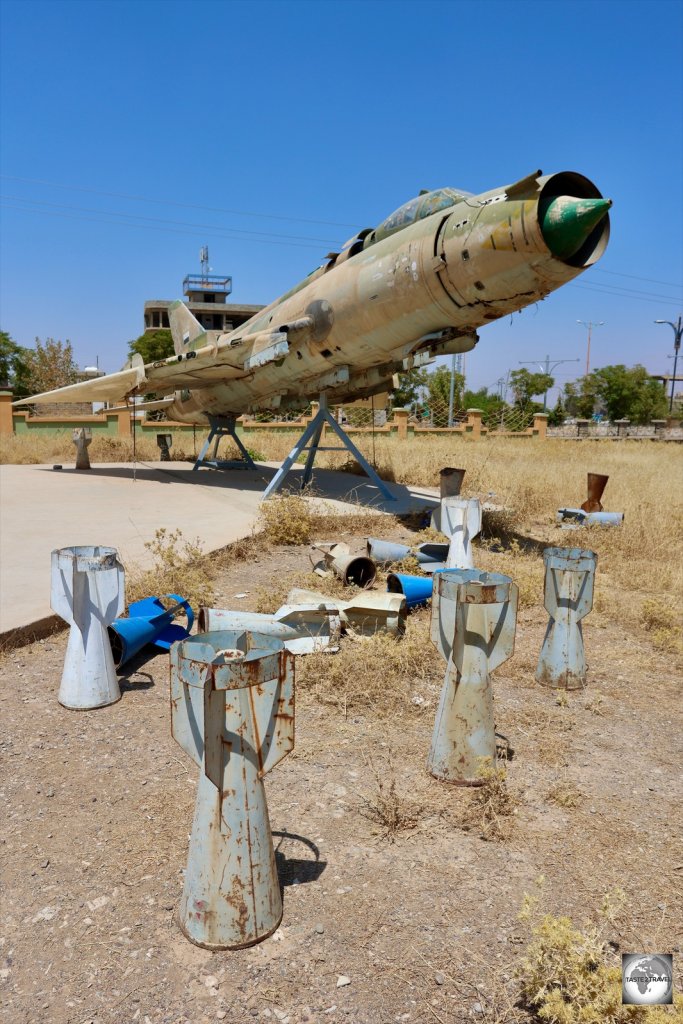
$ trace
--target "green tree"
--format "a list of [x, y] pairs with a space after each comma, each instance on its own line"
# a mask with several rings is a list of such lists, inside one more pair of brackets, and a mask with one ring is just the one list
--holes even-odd
[[599, 406], [599, 401], [594, 377], [591, 373], [588, 377], [583, 377], [578, 381], [566, 383], [564, 390], [564, 401], [568, 415], [580, 418], [591, 418]]
[[406, 372], [399, 374], [399, 387], [392, 392], [392, 405], [396, 408], [411, 408], [415, 406], [419, 400], [420, 396], [420, 389], [426, 386], [427, 373], [424, 369], [414, 368]]
[[79, 371], [73, 357], [73, 350], [70, 341], [63, 342], [49, 337], [44, 342], [36, 337], [34, 348], [25, 350], [26, 379], [30, 394], [37, 394], [76, 383], [79, 379]]
[[650, 378], [646, 369], [640, 363], [630, 368], [621, 363], [596, 369], [586, 377], [565, 386], [565, 395], [568, 411], [573, 415], [589, 417], [597, 410], [604, 411], [611, 421], [626, 418], [637, 424], [646, 423], [652, 419], [666, 416], [667, 410], [666, 396], [660, 384]]
[[138, 353], [146, 364], [165, 359], [174, 354], [174, 346], [171, 331], [167, 329], [160, 329], [153, 331], [145, 332], [136, 339], [129, 342], [129, 354]]
[[661, 415], [666, 415], [666, 399], [661, 385], [651, 379], [645, 367], [639, 364], [629, 368], [622, 364], [616, 364], [597, 369], [590, 375], [594, 378], [597, 394], [605, 409], [610, 420], [628, 418], [637, 423], [644, 423]]
[[510, 372], [510, 382], [517, 407], [529, 412], [537, 404], [532, 401], [534, 396], [545, 394], [555, 383], [554, 378], [549, 374], [541, 372], [532, 373], [526, 367]]
[[548, 413], [548, 426], [558, 426], [562, 425], [567, 416], [567, 411], [561, 393], [557, 399], [556, 406]]
[[[425, 383], [428, 395], [427, 402], [431, 415], [432, 421], [435, 426], [448, 426], [448, 414], [450, 403], [450, 394], [452, 373], [449, 367], [442, 365], [432, 372], [427, 374]], [[461, 409], [465, 379], [463, 375], [456, 372], [454, 376], [454, 398], [453, 407], [454, 411]]]
[[27, 350], [12, 339], [8, 332], [0, 331], [0, 384], [6, 384], [13, 389], [15, 398], [27, 397], [30, 393], [27, 360]]
[[482, 420], [485, 426], [499, 424], [503, 410], [509, 408], [505, 402], [495, 393], [489, 393], [487, 388], [484, 387], [476, 391], [465, 391], [463, 398], [463, 408], [466, 409], [470, 408], [481, 409], [483, 414]]

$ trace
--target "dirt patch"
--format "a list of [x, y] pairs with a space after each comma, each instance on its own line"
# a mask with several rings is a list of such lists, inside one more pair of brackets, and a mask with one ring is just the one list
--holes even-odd
[[[510, 825], [497, 840], [478, 821], [472, 792], [440, 784], [424, 770], [444, 667], [429, 643], [427, 610], [410, 615], [405, 641], [343, 641], [340, 654], [298, 660], [296, 751], [268, 776], [266, 786], [284, 897], [284, 921], [274, 936], [247, 951], [211, 953], [189, 944], [173, 919], [182, 887], [198, 772], [169, 736], [168, 656], [141, 657], [124, 676], [120, 703], [88, 714], [66, 711], [56, 701], [66, 643], [65, 633], [7, 654], [0, 667], [5, 815], [0, 836], [4, 887], [1, 939], [3, 1014], [13, 1024], [129, 1024], [206, 1024], [213, 1021], [381, 1024], [399, 1022], [521, 1021], [534, 1019], [519, 1004], [519, 970], [530, 933], [518, 916], [525, 893], [534, 893], [545, 912], [568, 915], [578, 924], [596, 919], [606, 893], [624, 889], [626, 900], [607, 937], [616, 951], [670, 951], [679, 965], [681, 887], [680, 673], [644, 625], [638, 630], [596, 609], [583, 623], [590, 671], [587, 691], [562, 697], [538, 687], [532, 678], [547, 619], [539, 601], [531, 600], [542, 574], [530, 580], [528, 605], [520, 610], [515, 656], [495, 673], [496, 726], [513, 751], [504, 769], [511, 801]], [[212, 583], [218, 605], [249, 609], [284, 581], [310, 572], [309, 547], [274, 548], [221, 569]], [[510, 569], [510, 549], [480, 551], [488, 569]], [[416, 536], [407, 529], [396, 530], [397, 541]]]

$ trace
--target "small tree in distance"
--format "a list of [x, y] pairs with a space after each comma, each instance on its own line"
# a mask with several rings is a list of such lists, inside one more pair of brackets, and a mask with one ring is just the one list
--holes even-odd
[[136, 339], [129, 342], [129, 354], [138, 353], [146, 364], [165, 359], [174, 354], [174, 345], [170, 329], [161, 328], [157, 330], [143, 333]]
[[75, 384], [79, 379], [79, 371], [73, 356], [73, 350], [70, 341], [63, 341], [47, 338], [44, 342], [36, 337], [34, 349], [25, 349], [26, 380], [29, 394], [36, 394]]

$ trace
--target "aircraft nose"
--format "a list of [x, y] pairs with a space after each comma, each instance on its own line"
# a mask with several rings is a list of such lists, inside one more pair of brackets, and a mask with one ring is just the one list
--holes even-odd
[[599, 199], [579, 198], [568, 196], [559, 196], [551, 200], [541, 216], [541, 229], [545, 241], [554, 256], [560, 259], [568, 259], [578, 251], [595, 227], [604, 218], [613, 202], [608, 199]]

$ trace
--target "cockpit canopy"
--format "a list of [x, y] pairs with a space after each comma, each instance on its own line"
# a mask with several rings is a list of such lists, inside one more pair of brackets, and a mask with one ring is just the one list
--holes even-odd
[[471, 193], [463, 192], [448, 188], [444, 188], [431, 191], [423, 191], [420, 195], [401, 206], [367, 236], [364, 244], [365, 248], [424, 218], [429, 216], [441, 210], [452, 206], [466, 198], [471, 197]]

